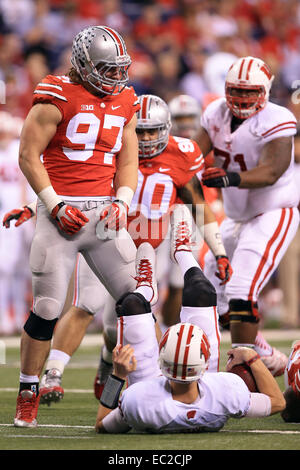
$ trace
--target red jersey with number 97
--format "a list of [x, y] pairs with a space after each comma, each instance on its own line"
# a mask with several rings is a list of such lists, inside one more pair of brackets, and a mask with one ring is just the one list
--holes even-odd
[[62, 119], [57, 128], [56, 133], [49, 143], [43, 154], [43, 161], [55, 191], [59, 195], [85, 198], [110, 196], [114, 195], [112, 184], [116, 169], [116, 159], [122, 145], [123, 128], [140, 108], [137, 97], [132, 87], [126, 87], [118, 96], [96, 96], [86, 90], [82, 85], [74, 83], [66, 76], [58, 76], [48, 75], [37, 86], [34, 92], [33, 104], [42, 103], [49, 103], [55, 105], [61, 111]]
[[130, 206], [128, 221], [128, 230], [137, 247], [143, 242], [148, 241], [154, 248], [158, 247], [165, 238], [167, 234], [169, 225], [169, 218], [172, 207], [177, 201], [177, 189], [181, 188], [187, 184], [195, 174], [201, 173], [204, 168], [204, 160], [200, 149], [196, 142], [188, 139], [170, 136], [167, 147], [161, 154], [152, 158], [140, 158], [139, 162], [138, 181], [138, 185]]

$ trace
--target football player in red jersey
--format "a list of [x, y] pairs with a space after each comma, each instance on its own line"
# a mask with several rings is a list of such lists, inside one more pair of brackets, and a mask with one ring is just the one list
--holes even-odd
[[[31, 249], [30, 262], [32, 273], [33, 305], [21, 337], [21, 361], [20, 386], [14, 423], [18, 427], [35, 427], [39, 399], [39, 376], [48, 355], [55, 325], [62, 311], [70, 278], [79, 252], [83, 255], [90, 267], [115, 299], [135, 287], [134, 276], [135, 245], [125, 229], [128, 208], [137, 185], [138, 145], [135, 129], [136, 125], [136, 113], [140, 107], [134, 89], [127, 87], [130, 61], [123, 38], [113, 29], [102, 26], [92, 26], [78, 33], [73, 42], [71, 62], [73, 66], [68, 76], [48, 76], [38, 84], [34, 92], [33, 105], [25, 121], [21, 136], [19, 159], [20, 168], [38, 197], [36, 230]], [[99, 240], [96, 235], [96, 227], [100, 222], [106, 227], [121, 231], [124, 236], [114, 239]]]
[[[144, 95], [139, 98], [141, 109], [138, 113], [137, 131], [139, 143], [139, 158], [138, 185], [130, 206], [128, 218], [128, 230], [137, 247], [144, 242], [150, 242], [155, 249], [161, 245], [168, 232], [170, 211], [178, 199], [178, 190], [182, 200], [196, 209], [196, 205], [204, 203], [198, 178], [193, 176], [204, 168], [201, 151], [195, 141], [170, 136], [170, 114], [166, 103], [158, 97], [150, 95]], [[55, 332], [53, 347], [46, 368], [50, 370], [42, 380], [41, 391], [44, 402], [56, 401], [62, 396], [61, 377], [66, 362], [75, 351], [81, 341], [87, 327], [92, 318], [91, 314], [96, 314], [101, 306], [101, 298], [99, 281], [81, 255], [75, 278], [74, 301], [73, 306], [58, 324]], [[214, 216], [205, 204], [204, 237], [218, 259], [218, 275], [222, 282], [227, 282], [231, 274], [231, 269], [217, 227], [214, 223]], [[115, 344], [116, 322], [114, 307], [110, 309], [111, 303], [107, 302], [104, 314], [104, 335], [106, 340], [105, 355], [101, 360], [101, 378], [105, 374], [102, 369], [111, 371], [111, 351]], [[148, 287], [151, 302], [155, 303], [157, 293], [153, 299], [155, 287], [149, 280], [144, 263], [137, 267], [138, 287], [144, 286], [145, 294]], [[97, 377], [96, 394], [103, 388], [103, 379]], [[72, 339], [70, 342], [70, 331], [72, 331]], [[52, 369], [56, 369], [55, 375]]]

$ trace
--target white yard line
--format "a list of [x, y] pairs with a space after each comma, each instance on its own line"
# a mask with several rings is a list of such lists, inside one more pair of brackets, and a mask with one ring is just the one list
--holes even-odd
[[[296, 431], [288, 430], [287, 431], [281, 430], [228, 430], [221, 430], [218, 432], [232, 433], [245, 433], [272, 434], [276, 434], [299, 435], [300, 431], [294, 430]], [[89, 430], [90, 429], [94, 429], [94, 426], [82, 425], [70, 425], [50, 424], [46, 424], [44, 425], [38, 425], [37, 429], [38, 428], [53, 428], [85, 429]], [[14, 427], [14, 424], [4, 423], [0, 423], [0, 427]], [[18, 437], [28, 437], [30, 436], [22, 435]], [[16, 435], [11, 436], [5, 436], [8, 437], [16, 437]], [[37, 438], [42, 436], [36, 435]], [[49, 437], [54, 437], [53, 435]]]

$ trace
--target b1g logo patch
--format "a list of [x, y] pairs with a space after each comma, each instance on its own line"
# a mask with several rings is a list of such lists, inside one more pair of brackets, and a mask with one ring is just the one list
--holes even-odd
[[81, 111], [92, 111], [94, 110], [94, 106], [93, 104], [89, 105], [83, 104], [81, 106]]

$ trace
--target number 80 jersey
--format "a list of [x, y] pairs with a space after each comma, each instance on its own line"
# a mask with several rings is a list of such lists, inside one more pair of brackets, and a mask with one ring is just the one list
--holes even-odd
[[49, 143], [43, 154], [43, 161], [57, 195], [74, 197], [78, 199], [95, 199], [113, 195], [112, 183], [116, 170], [116, 159], [122, 145], [123, 128], [140, 108], [137, 97], [132, 87], [126, 87], [118, 96], [96, 96], [87, 91], [83, 86], [70, 81], [69, 77], [48, 75], [37, 86], [34, 92], [33, 104], [42, 103], [49, 103], [54, 105], [61, 111], [62, 119], [57, 128], [56, 133]]
[[200, 149], [196, 142], [188, 139], [170, 136], [167, 146], [162, 153], [152, 158], [140, 158], [138, 176], [138, 185], [131, 203], [128, 220], [128, 230], [137, 247], [143, 242], [148, 241], [156, 249], [165, 238], [167, 234], [169, 226], [169, 218], [172, 211], [172, 206], [177, 202], [183, 202], [178, 199], [177, 190], [185, 186], [196, 173], [199, 179], [204, 168], [204, 159]]

